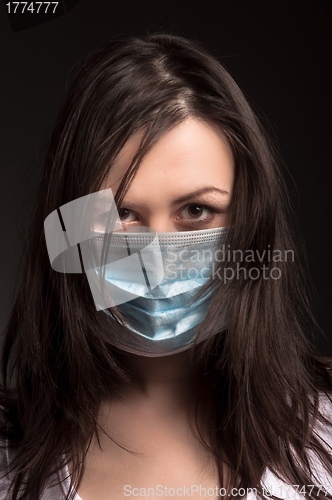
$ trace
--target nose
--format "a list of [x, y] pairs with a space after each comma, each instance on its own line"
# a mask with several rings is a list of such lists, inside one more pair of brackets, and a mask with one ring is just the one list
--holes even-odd
[[147, 217], [146, 222], [145, 220], [146, 226], [147, 226], [151, 229], [157, 232], [172, 232], [177, 231], [177, 228], [174, 222], [170, 218], [166, 216], [156, 215], [152, 215], [151, 217]]

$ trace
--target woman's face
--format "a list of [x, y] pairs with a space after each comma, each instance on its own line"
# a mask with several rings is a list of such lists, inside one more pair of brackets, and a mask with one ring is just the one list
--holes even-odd
[[[142, 162], [119, 209], [120, 218], [124, 226], [147, 226], [158, 232], [184, 231], [215, 228], [229, 225], [229, 208], [234, 181], [234, 161], [230, 146], [223, 134], [211, 126], [196, 119], [189, 118], [164, 135], [151, 150]], [[141, 139], [141, 134], [135, 134], [128, 141], [118, 156], [108, 175], [105, 188], [112, 188], [114, 195], [134, 156]]]

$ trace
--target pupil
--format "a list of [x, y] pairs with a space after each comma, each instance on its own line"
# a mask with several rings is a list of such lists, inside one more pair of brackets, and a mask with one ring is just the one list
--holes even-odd
[[193, 205], [189, 207], [189, 211], [191, 215], [196, 216], [197, 216], [201, 215], [202, 211], [202, 207], [197, 205]]
[[127, 209], [120, 209], [119, 212], [120, 219], [125, 219], [127, 218], [129, 214], [129, 210]]

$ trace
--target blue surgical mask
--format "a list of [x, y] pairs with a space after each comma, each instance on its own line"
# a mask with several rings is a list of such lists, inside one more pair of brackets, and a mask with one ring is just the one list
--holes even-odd
[[[216, 280], [211, 280], [215, 265], [219, 265], [222, 247], [227, 233], [227, 228], [180, 232], [156, 233], [149, 228], [134, 227], [135, 234], [128, 228], [123, 228], [111, 188], [81, 197], [66, 204], [49, 214], [44, 223], [47, 248], [52, 268], [60, 273], [80, 273], [85, 272], [96, 308], [106, 317], [104, 311], [108, 314], [110, 342], [124, 350], [148, 356], [161, 356], [175, 353], [189, 348], [193, 343], [205, 317], [215, 290]], [[219, 332], [227, 326], [225, 312], [221, 310]], [[197, 340], [203, 340], [210, 335], [209, 325], [204, 325], [204, 330]], [[123, 324], [112, 313], [116, 307], [123, 317]]]
[[[157, 233], [157, 239], [149, 233], [135, 233], [118, 235], [111, 243], [108, 251], [113, 253], [121, 249], [130, 247], [132, 253], [148, 247], [147, 243], [157, 246], [161, 259], [156, 263], [163, 266], [163, 278], [157, 286], [142, 294], [142, 281], [135, 278], [135, 272], [129, 280], [128, 273], [119, 271], [116, 272], [106, 264], [103, 274], [103, 280], [107, 287], [116, 288], [137, 297], [117, 305], [117, 309], [122, 315], [125, 327], [112, 315], [113, 308], [104, 309], [108, 316], [110, 327], [109, 334], [111, 343], [123, 350], [145, 356], [163, 356], [173, 354], [188, 349], [194, 342], [198, 331], [205, 317], [213, 296], [217, 283], [211, 278], [216, 267], [219, 263], [220, 250], [225, 240], [228, 228], [216, 228], [212, 229], [181, 232]], [[151, 260], [143, 259], [145, 266], [144, 271], [148, 286], [151, 275]], [[219, 326], [219, 332], [226, 329], [226, 313], [221, 310]], [[207, 324], [199, 337], [199, 341], [206, 339], [212, 333]], [[160, 278], [160, 268], [157, 274]], [[210, 286], [205, 287], [210, 280]]]

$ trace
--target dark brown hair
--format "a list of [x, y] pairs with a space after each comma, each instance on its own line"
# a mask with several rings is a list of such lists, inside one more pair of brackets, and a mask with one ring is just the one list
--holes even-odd
[[[190, 116], [222, 129], [232, 147], [236, 166], [235, 184], [231, 207], [230, 248], [253, 252], [255, 260], [228, 261], [228, 267], [242, 265], [238, 278], [220, 283], [202, 329], [207, 321], [217, 330], [221, 307], [228, 312], [228, 329], [195, 347], [195, 352], [204, 361], [209, 382], [215, 388], [211, 408], [210, 446], [218, 462], [221, 485], [225, 487], [259, 487], [262, 474], [267, 467], [291, 484], [315, 484], [316, 479], [310, 466], [308, 449], [318, 456], [326, 470], [332, 473], [332, 458], [311, 429], [317, 418], [326, 425], [331, 425], [318, 410], [320, 393], [331, 393], [332, 385], [328, 362], [314, 354], [308, 340], [317, 328], [309, 306], [299, 260], [273, 262], [265, 251], [296, 249], [289, 223], [289, 207], [284, 185], [269, 145], [253, 112], [237, 86], [222, 65], [199, 44], [178, 36], [156, 34], [141, 38], [119, 39], [91, 55], [79, 73], [67, 96], [54, 130], [46, 160], [34, 225], [28, 245], [25, 270], [21, 287], [8, 326], [3, 349], [1, 403], [4, 415], [0, 433], [17, 451], [11, 465], [13, 473], [12, 499], [35, 499], [40, 497], [49, 477], [69, 460], [73, 463], [72, 485], [77, 488], [84, 470], [84, 458], [94, 433], [98, 432], [97, 416], [102, 399], [117, 391], [117, 384], [127, 376], [108, 340], [108, 331], [95, 307], [84, 275], [67, 275], [54, 272], [49, 263], [43, 229], [44, 218], [63, 204], [100, 189], [113, 161], [128, 139], [138, 130], [145, 133], [136, 156], [119, 188], [116, 199], [120, 203], [144, 156], [163, 134]], [[278, 267], [280, 279], [247, 279], [252, 267]], [[223, 475], [223, 461], [229, 464], [231, 473], [227, 480]], [[327, 498], [322, 491], [316, 498]], [[265, 255], [261, 262], [257, 255]]]

